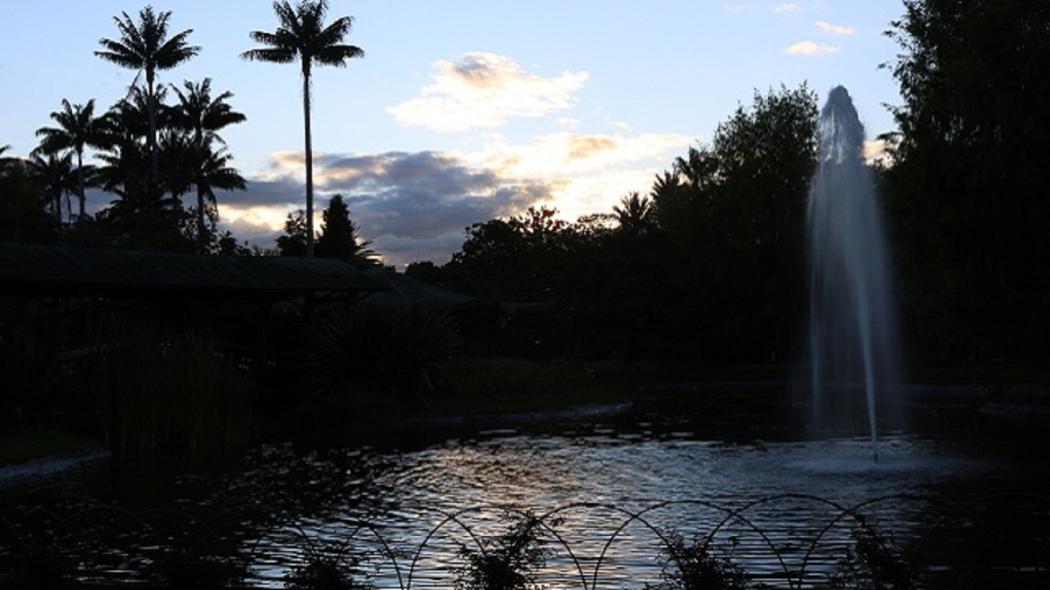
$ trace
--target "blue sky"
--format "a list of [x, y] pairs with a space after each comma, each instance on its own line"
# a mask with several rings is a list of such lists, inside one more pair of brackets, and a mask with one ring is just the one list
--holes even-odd
[[[607, 209], [629, 190], [648, 191], [650, 179], [692, 143], [708, 140], [716, 125], [757, 89], [806, 81], [822, 95], [836, 83], [848, 86], [871, 136], [893, 128], [883, 103], [900, 102], [895, 82], [879, 64], [893, 59], [898, 50], [882, 33], [904, 10], [899, 0], [770, 2], [674, 0], [620, 1], [499, 1], [331, 0], [331, 14], [356, 17], [350, 40], [367, 51], [347, 69], [319, 68], [314, 78], [314, 137], [320, 195], [346, 194], [363, 232], [392, 263], [429, 258], [442, 262], [462, 240], [465, 225], [542, 202], [556, 206], [568, 217]], [[173, 11], [172, 30], [195, 29], [190, 40], [203, 47], [199, 58], [161, 75], [165, 83], [211, 76], [214, 88], [235, 93], [234, 104], [249, 120], [223, 133], [240, 169], [252, 180], [246, 193], [220, 196], [222, 222], [253, 243], [268, 244], [287, 212], [301, 206], [302, 114], [297, 67], [243, 62], [238, 53], [252, 46], [248, 30], [275, 28], [270, 1], [155, 1], [155, 8]], [[135, 74], [93, 57], [99, 37], [117, 35], [111, 17], [122, 10], [137, 11], [143, 4], [107, 0], [7, 2], [0, 26], [0, 140], [24, 155], [34, 146], [34, 132], [64, 97], [78, 103], [94, 97], [102, 109], [123, 95]]]

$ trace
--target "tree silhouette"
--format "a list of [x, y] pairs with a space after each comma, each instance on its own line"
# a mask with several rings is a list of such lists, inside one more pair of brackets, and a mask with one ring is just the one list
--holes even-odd
[[173, 125], [191, 133], [194, 143], [201, 145], [209, 144], [214, 140], [225, 144], [218, 132], [230, 125], [243, 122], [247, 119], [244, 114], [234, 110], [228, 102], [234, 95], [229, 91], [223, 92], [213, 98], [211, 94], [211, 78], [205, 78], [200, 84], [184, 80], [183, 87], [185, 91], [181, 90], [175, 85], [170, 85], [179, 102], [173, 108]]
[[0, 240], [33, 243], [47, 243], [52, 241], [58, 225], [49, 210], [51, 203], [42, 201], [39, 183], [30, 174], [28, 163], [20, 158], [4, 156], [5, 152], [11, 148], [3, 144], [0, 148]]
[[275, 240], [279, 252], [281, 256], [305, 256], [307, 252], [307, 235], [308, 229], [304, 211], [300, 210], [288, 214], [285, 222], [284, 233]]
[[1050, 129], [1050, 76], [1050, 4], [1043, 2], [978, 0], [955, 2], [944, 0], [905, 0], [903, 14], [886, 33], [901, 46], [898, 57], [887, 65], [900, 85], [901, 104], [892, 110], [899, 131], [887, 137], [894, 161], [881, 175], [904, 298], [905, 338], [915, 338], [914, 347], [930, 360], [1050, 357], [1050, 305], [1050, 210], [1046, 199], [1050, 170], [1045, 130]]
[[620, 203], [612, 209], [621, 230], [626, 233], [636, 235], [648, 231], [654, 224], [654, 219], [652, 201], [647, 197], [643, 197], [637, 192], [632, 192], [621, 199]]
[[214, 188], [225, 190], [244, 189], [246, 185], [244, 180], [236, 170], [228, 165], [232, 158], [224, 149], [214, 150], [213, 142], [225, 143], [218, 132], [227, 126], [245, 121], [245, 115], [232, 109], [227, 101], [234, 96], [231, 92], [224, 92], [213, 98], [211, 94], [211, 78], [206, 78], [200, 83], [184, 82], [184, 92], [172, 84], [173, 89], [178, 99], [178, 104], [172, 109], [174, 125], [190, 133], [192, 138], [191, 154], [189, 160], [197, 196], [197, 230], [198, 240], [203, 249], [211, 234], [206, 219], [211, 221], [212, 230], [217, 216]]
[[330, 201], [327, 209], [323, 212], [322, 231], [317, 243], [317, 256], [339, 258], [360, 268], [364, 268], [377, 265], [376, 254], [370, 247], [371, 241], [361, 241], [357, 235], [358, 229], [350, 217], [348, 208], [341, 195], [335, 195]]
[[8, 171], [9, 167], [13, 166], [16, 162], [21, 161], [17, 158], [9, 157], [2, 155], [10, 149], [10, 145], [4, 144], [0, 146], [0, 175], [4, 174]]
[[90, 100], [85, 104], [71, 105], [68, 100], [62, 99], [62, 110], [52, 112], [50, 117], [57, 123], [58, 127], [40, 127], [35, 134], [42, 139], [37, 151], [44, 153], [57, 153], [68, 151], [76, 156], [77, 193], [79, 203], [78, 218], [83, 218], [85, 214], [85, 172], [91, 173], [85, 169], [83, 162], [85, 145], [97, 145], [99, 138], [97, 120], [94, 116], [94, 99]]
[[352, 17], [347, 16], [338, 18], [328, 25], [324, 24], [327, 8], [327, 0], [302, 0], [294, 7], [287, 1], [274, 2], [273, 9], [279, 20], [279, 27], [274, 32], [254, 31], [250, 33], [251, 39], [266, 46], [246, 51], [241, 56], [247, 60], [277, 63], [290, 63], [299, 59], [303, 81], [304, 135], [306, 175], [306, 256], [314, 256], [313, 211], [313, 163], [312, 156], [310, 84], [313, 63], [345, 68], [349, 59], [364, 57], [362, 48], [342, 43], [352, 27]]
[[61, 155], [54, 153], [43, 155], [37, 153], [32, 155], [27, 162], [27, 170], [30, 177], [36, 181], [42, 192], [42, 203], [49, 207], [56, 222], [62, 222], [62, 198], [73, 189], [72, 153], [68, 153]]
[[187, 45], [187, 39], [193, 29], [187, 29], [168, 38], [168, 27], [171, 11], [157, 13], [151, 6], [147, 6], [139, 12], [138, 24], [125, 12], [114, 20], [120, 32], [120, 40], [102, 38], [99, 42], [102, 49], [95, 52], [96, 56], [126, 68], [145, 74], [146, 82], [147, 112], [149, 128], [147, 138], [148, 152], [150, 157], [152, 181], [156, 182], [159, 177], [159, 156], [157, 148], [157, 115], [158, 107], [156, 77], [158, 71], [173, 68], [197, 55], [200, 47]]
[[[233, 158], [224, 148], [216, 150], [206, 146], [193, 147], [190, 155], [193, 174], [193, 181], [197, 196], [197, 222], [198, 240], [202, 247], [209, 242], [217, 219], [217, 202], [214, 189], [229, 191], [246, 189], [246, 181], [230, 163]], [[205, 224], [206, 217], [210, 223], [210, 227]]]

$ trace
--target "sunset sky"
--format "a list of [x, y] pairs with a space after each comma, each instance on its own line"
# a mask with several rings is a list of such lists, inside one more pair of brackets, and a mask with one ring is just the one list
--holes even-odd
[[[330, 194], [344, 193], [363, 234], [392, 265], [426, 258], [441, 263], [462, 243], [465, 226], [543, 203], [557, 207], [566, 218], [608, 209], [627, 191], [648, 192], [653, 176], [694, 143], [709, 141], [715, 126], [758, 89], [807, 81], [822, 97], [836, 83], [848, 86], [872, 137], [893, 127], [883, 103], [899, 103], [896, 83], [880, 64], [892, 60], [899, 50], [883, 33], [904, 10], [899, 0], [774, 2], [673, 0], [625, 1], [496, 1], [332, 0], [330, 15], [356, 17], [349, 41], [367, 52], [347, 69], [318, 68], [314, 80], [314, 144], [320, 209]], [[173, 10], [172, 31], [194, 28], [190, 40], [203, 48], [197, 59], [160, 75], [165, 84], [212, 77], [214, 89], [234, 92], [233, 105], [249, 119], [223, 133], [249, 186], [246, 192], [219, 195], [221, 222], [252, 243], [270, 247], [288, 212], [303, 207], [301, 82], [296, 66], [244, 62], [238, 53], [253, 46], [247, 31], [276, 28], [271, 3], [264, 0], [213, 2], [183, 0], [153, 3], [158, 10]], [[6, 1], [0, 29], [0, 142], [23, 156], [35, 146], [34, 132], [65, 97], [76, 104], [95, 97], [100, 112], [125, 94], [134, 74], [93, 56], [99, 38], [118, 36], [111, 17], [123, 10], [136, 13], [144, 4], [112, 1]], [[112, 197], [95, 193], [92, 207], [103, 207]]]

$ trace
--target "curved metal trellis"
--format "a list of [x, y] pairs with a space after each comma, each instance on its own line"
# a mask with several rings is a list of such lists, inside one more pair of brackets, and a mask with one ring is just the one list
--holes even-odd
[[[973, 512], [977, 506], [1023, 499], [1050, 508], [1050, 498], [1036, 495], [999, 495], [953, 504], [932, 497], [913, 494], [888, 495], [849, 505], [813, 495], [788, 493], [763, 497], [735, 506], [702, 499], [687, 499], [645, 503], [634, 510], [612, 503], [578, 502], [557, 506], [537, 515], [517, 505], [480, 504], [453, 511], [425, 505], [413, 506], [420, 520], [427, 514], [438, 515], [439, 521], [427, 529], [420, 542], [402, 556], [412, 556], [406, 571], [398, 557], [398, 551], [385, 533], [391, 526], [378, 524], [376, 519], [339, 521], [350, 527], [338, 545], [339, 556], [349, 554], [362, 532], [367, 530], [379, 547], [378, 554], [391, 566], [400, 590], [412, 590], [423, 555], [436, 536], [452, 524], [464, 534], [484, 559], [488, 557], [488, 545], [467, 520], [468, 515], [491, 512], [502, 514], [507, 522], [524, 522], [527, 534], [535, 527], [555, 542], [575, 568], [582, 590], [597, 590], [602, 567], [622, 533], [633, 524], [640, 524], [659, 541], [668, 559], [682, 572], [686, 568], [671, 539], [671, 531], [658, 526], [648, 517], [654, 512], [680, 506], [697, 506], [723, 515], [704, 536], [701, 549], [706, 552], [719, 533], [735, 522], [756, 535], [779, 565], [789, 588], [807, 587], [806, 577], [818, 548], [831, 530], [846, 520], [873, 540], [884, 558], [901, 560], [909, 567], [915, 566], [934, 535], [962, 516], [976, 522]], [[136, 512], [113, 506], [98, 506], [75, 516], [106, 516], [108, 529], [153, 529], [157, 516], [172, 517], [184, 527], [183, 534], [194, 533], [192, 538], [217, 543], [225, 538], [216, 523], [219, 519], [266, 512], [258, 507], [241, 507], [217, 512], [209, 518], [170, 508], [150, 509]], [[757, 510], [788, 501], [807, 503], [828, 509], [826, 520], [817, 520], [809, 530], [815, 534], [805, 544], [798, 569], [794, 572], [768, 532], [754, 517]], [[907, 503], [936, 508], [940, 514], [921, 530], [908, 556], [895, 554], [864, 512], [890, 502]], [[557, 529], [567, 513], [574, 510], [608, 511], [623, 517], [609, 522], [609, 535], [594, 559], [593, 567], [588, 573], [574, 547]], [[0, 527], [9, 534], [0, 536], [0, 553], [20, 550], [19, 545], [27, 542], [22, 532], [21, 521], [40, 515], [61, 529], [61, 533], [48, 529], [54, 536], [74, 539], [92, 529], [78, 530], [73, 518], [66, 517], [49, 508], [35, 506], [12, 510], [0, 518]], [[307, 553], [316, 553], [318, 533], [309, 531], [299, 522], [275, 522], [255, 531], [257, 537], [248, 545], [243, 564], [238, 565], [230, 555], [214, 555], [247, 577], [262, 540], [276, 530], [290, 531], [307, 545]], [[1049, 537], [1034, 547], [1036, 573], [1045, 571], [1044, 557], [1050, 549]]]

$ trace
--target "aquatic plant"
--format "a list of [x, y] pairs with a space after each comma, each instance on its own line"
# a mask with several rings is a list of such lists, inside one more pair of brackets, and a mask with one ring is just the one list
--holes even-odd
[[728, 556], [716, 554], [716, 550], [702, 537], [697, 537], [688, 542], [683, 535], [677, 532], [666, 533], [667, 543], [658, 558], [661, 567], [660, 582], [654, 585], [646, 585], [646, 590], [745, 590], [752, 587], [744, 570], [732, 562]]
[[532, 514], [526, 514], [513, 520], [511, 528], [506, 532], [487, 541], [484, 550], [464, 546], [459, 552], [464, 564], [456, 570], [455, 589], [460, 590], [523, 590], [536, 587], [535, 574], [546, 565], [550, 550], [543, 546], [540, 536], [541, 520]]
[[345, 546], [329, 546], [317, 548], [313, 547], [307, 552], [305, 563], [292, 567], [285, 577], [285, 589], [290, 590], [370, 590], [373, 586], [369, 581], [363, 578], [359, 567], [360, 559], [348, 552]]
[[923, 573], [902, 560], [900, 552], [892, 549], [888, 539], [874, 536], [869, 530], [859, 528], [853, 532], [854, 542], [846, 551], [830, 581], [832, 590], [915, 590], [925, 587]]

